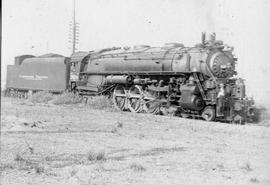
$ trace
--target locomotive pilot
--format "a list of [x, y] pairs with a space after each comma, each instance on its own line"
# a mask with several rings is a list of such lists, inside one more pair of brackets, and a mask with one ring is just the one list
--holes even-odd
[[222, 83], [221, 82], [220, 87], [217, 97], [217, 116], [223, 116], [223, 100], [224, 102], [225, 93], [224, 84]]

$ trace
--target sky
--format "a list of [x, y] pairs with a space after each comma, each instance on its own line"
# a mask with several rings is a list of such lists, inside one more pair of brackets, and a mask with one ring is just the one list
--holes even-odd
[[[116, 46], [130, 46], [144, 44], [155, 46], [161, 46], [165, 43], [172, 42], [178, 42], [182, 43], [186, 46], [192, 46], [200, 42], [201, 32], [216, 33], [217, 39], [222, 40], [235, 48], [234, 54], [238, 57], [237, 69], [240, 77], [244, 78], [247, 85], [247, 94], [254, 97], [257, 101], [270, 101], [270, 62], [268, 57], [270, 49], [270, 0], [149, 0], [76, 0], [76, 17], [77, 21], [80, 25], [80, 33], [78, 49], [83, 51], [87, 51]], [[69, 22], [72, 18], [72, 14], [73, 0], [2, 0], [2, 47], [1, 74], [2, 88], [5, 84], [6, 70], [6, 66], [14, 63], [14, 57], [23, 54], [41, 55], [47, 53], [56, 53], [68, 56], [71, 54], [70, 43], [68, 42]]]

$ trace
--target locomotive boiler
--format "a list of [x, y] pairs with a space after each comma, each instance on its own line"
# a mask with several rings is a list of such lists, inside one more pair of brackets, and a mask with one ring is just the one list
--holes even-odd
[[178, 43], [168, 43], [161, 47], [151, 47], [147, 45], [143, 45], [131, 47], [115, 48], [111, 48], [90, 52], [83, 57], [80, 64], [80, 73], [77, 88], [81, 95], [107, 94], [112, 97], [115, 107], [123, 111], [140, 112], [146, 112], [156, 114], [166, 114], [170, 113], [184, 117], [202, 118], [208, 121], [217, 120], [232, 122], [244, 122], [252, 118], [253, 114], [253, 100], [247, 98], [245, 92], [245, 86], [244, 81], [240, 78], [236, 78], [236, 73], [235, 66], [237, 59], [233, 54], [233, 48], [216, 39], [213, 33], [207, 41], [203, 32], [201, 42], [193, 47], [186, 47], [182, 44]]

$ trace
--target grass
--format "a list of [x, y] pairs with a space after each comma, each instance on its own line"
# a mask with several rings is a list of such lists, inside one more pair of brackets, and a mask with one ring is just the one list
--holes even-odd
[[77, 95], [73, 93], [62, 93], [64, 94], [56, 95], [55, 96], [55, 97], [53, 101], [51, 102], [56, 105], [69, 104], [75, 104], [80, 103], [82, 99]]
[[[84, 99], [80, 96], [77, 95], [73, 93], [67, 92], [60, 94], [56, 95], [46, 91], [42, 91], [35, 93], [30, 97], [29, 96], [29, 101], [34, 104], [38, 103], [42, 103], [46, 104], [51, 103], [55, 105], [68, 105], [82, 103], [84, 102]], [[107, 110], [111, 111], [115, 110], [111, 99], [105, 96], [91, 96], [87, 97], [87, 102], [85, 102], [85, 106], [91, 108], [103, 110]], [[118, 126], [121, 127], [121, 125]]]
[[78, 171], [77, 169], [72, 169], [71, 174], [70, 173], [71, 177], [72, 177], [76, 175]]
[[15, 168], [14, 164], [10, 163], [2, 164], [1, 162], [0, 167], [0, 173], [6, 170], [10, 169], [14, 169]]
[[113, 133], [118, 133], [118, 129], [115, 127], [113, 127], [110, 132]]
[[44, 173], [45, 169], [44, 167], [40, 165], [36, 165], [34, 168], [36, 173], [39, 174], [40, 174]]
[[111, 100], [111, 99], [108, 98], [104, 96], [95, 96], [93, 97], [89, 97], [87, 102], [86, 104], [91, 107], [97, 109], [102, 109], [100, 110], [109, 109], [113, 109], [113, 104]]
[[105, 152], [103, 151], [96, 152], [90, 151], [89, 153], [88, 151], [87, 158], [89, 161], [102, 161], [106, 160]]
[[133, 170], [134, 171], [139, 172], [146, 171], [146, 168], [140, 164], [134, 163], [132, 163], [129, 168]]
[[17, 163], [11, 164], [9, 165], [13, 165], [11, 167], [7, 166], [4, 167], [7, 169], [12, 169], [17, 168], [19, 170], [29, 170], [34, 169], [34, 170], [37, 174], [41, 174], [45, 172], [45, 170], [44, 166], [41, 165], [41, 163], [34, 162], [28, 159], [23, 157], [21, 154], [17, 153], [15, 157], [14, 156], [14, 161]]
[[58, 95], [53, 94], [46, 91], [41, 91], [32, 95], [32, 97], [30, 97], [30, 101], [33, 103], [46, 103], [51, 102], [56, 105], [69, 104], [74, 104], [79, 103], [81, 102], [81, 98], [73, 93], [65, 93]]
[[123, 126], [123, 123], [118, 121], [117, 123], [117, 127], [120, 128], [124, 127]]
[[[56, 105], [62, 105], [73, 104], [82, 103], [83, 98], [73, 93], [64, 93], [59, 95], [55, 95], [45, 91], [41, 91], [34, 94], [33, 95], [30, 99], [31, 102], [34, 103], [46, 103], [50, 102]], [[114, 110], [112, 100], [108, 98], [105, 96], [91, 96], [93, 97], [88, 97], [88, 99], [85, 105], [95, 109], [100, 109], [102, 110], [107, 109]]]
[[19, 153], [17, 154], [16, 155], [14, 159], [14, 160], [18, 162], [19, 161], [25, 161], [25, 160]]
[[41, 91], [39, 92], [38, 92], [34, 94], [30, 97], [30, 101], [33, 103], [47, 103], [52, 100], [54, 99], [54, 98], [53, 94], [50, 93], [46, 91]]
[[256, 178], [252, 178], [251, 177], [250, 182], [254, 183], [258, 183], [260, 181]]
[[241, 169], [248, 171], [252, 171], [253, 169], [252, 170], [251, 166], [249, 162], [246, 162], [244, 166], [241, 167]]

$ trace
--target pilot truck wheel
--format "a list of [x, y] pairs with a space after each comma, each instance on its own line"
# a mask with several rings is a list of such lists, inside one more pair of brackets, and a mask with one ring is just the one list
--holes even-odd
[[203, 109], [205, 110], [203, 110], [201, 115], [203, 119], [207, 121], [211, 121], [215, 120], [215, 116], [216, 118], [215, 113], [215, 109], [213, 107], [209, 106], [208, 106]]

